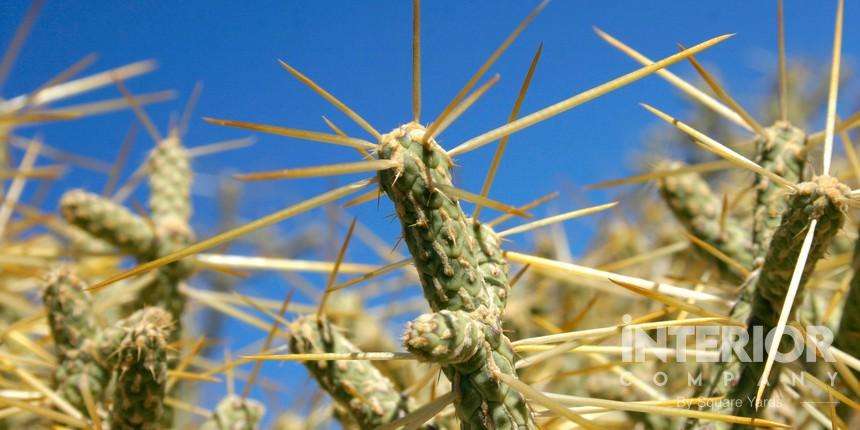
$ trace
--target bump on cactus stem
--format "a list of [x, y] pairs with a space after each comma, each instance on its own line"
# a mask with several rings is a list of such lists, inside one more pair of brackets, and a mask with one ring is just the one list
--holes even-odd
[[158, 429], [164, 427], [161, 421], [164, 410], [164, 400], [167, 377], [167, 340], [173, 324], [169, 313], [157, 307], [147, 307], [136, 312], [118, 323], [118, 327], [111, 339], [114, 346], [109, 358], [115, 369], [116, 385], [110, 423], [112, 429]]
[[465, 362], [474, 356], [483, 345], [484, 334], [480, 323], [465, 312], [443, 310], [437, 313], [425, 314], [408, 323], [403, 338], [403, 343], [407, 350], [416, 355], [425, 361], [448, 364], [456, 364]]
[[265, 412], [265, 407], [258, 401], [251, 399], [246, 399], [236, 395], [229, 395], [218, 403], [213, 413], [212, 417], [201, 426], [201, 430], [255, 430], [259, 428], [259, 423]]
[[[711, 245], [746, 268], [752, 268], [753, 260], [748, 237], [734, 217], [727, 215], [723, 226], [720, 221], [722, 206], [720, 199], [713, 194], [707, 183], [696, 173], [664, 177], [659, 182], [660, 194], [678, 221], [694, 236]], [[742, 274], [733, 267], [703, 251], [702, 253], [716, 264], [722, 273], [729, 275], [731, 279], [742, 279]], [[658, 169], [667, 170], [680, 168], [682, 164], [678, 162], [666, 162]]]
[[[320, 385], [341, 407], [345, 408], [362, 429], [372, 429], [393, 421], [407, 414], [410, 409], [410, 399], [396, 390], [392, 382], [368, 361], [308, 361], [304, 363]], [[290, 346], [293, 353], [347, 353], [360, 352], [337, 328], [326, 319], [313, 316], [307, 316], [296, 319], [290, 326], [291, 337]]]
[[60, 205], [62, 214], [68, 222], [130, 254], [137, 256], [148, 256], [152, 254], [155, 241], [155, 233], [147, 222], [127, 209], [101, 196], [81, 190], [72, 190], [63, 195]]

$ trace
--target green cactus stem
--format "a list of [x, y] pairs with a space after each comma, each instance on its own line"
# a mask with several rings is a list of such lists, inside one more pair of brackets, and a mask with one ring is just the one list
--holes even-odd
[[415, 261], [424, 293], [433, 310], [442, 309], [472, 311], [483, 305], [488, 309], [494, 308], [494, 294], [483, 282], [478, 261], [479, 245], [472, 231], [471, 223], [464, 214], [456, 197], [445, 195], [438, 185], [451, 186], [451, 161], [443, 149], [432, 139], [425, 145], [421, 143], [425, 129], [417, 123], [410, 123], [396, 129], [383, 137], [378, 153], [379, 158], [399, 161], [402, 167], [380, 171], [379, 176], [381, 188], [392, 200], [404, 230], [404, 239]]
[[43, 295], [43, 300], [47, 313], [48, 324], [58, 353], [58, 364], [52, 377], [53, 385], [58, 393], [79, 410], [88, 413], [80, 388], [82, 379], [87, 378], [90, 391], [94, 399], [101, 400], [110, 378], [110, 372], [103, 358], [99, 355], [97, 343], [98, 331], [89, 295], [85, 290], [88, 286], [67, 268], [61, 267], [50, 274], [46, 280]]
[[95, 316], [92, 310], [92, 303], [90, 295], [84, 290], [88, 287], [85, 282], [79, 278], [68, 267], [60, 267], [47, 276], [43, 293], [43, 301], [46, 308], [49, 327], [58, 353], [63, 354], [67, 351], [79, 347], [85, 339], [93, 338], [97, 330]]
[[[849, 188], [831, 176], [818, 176], [807, 182], [798, 184], [796, 194], [790, 196], [780, 226], [773, 234], [767, 254], [752, 291], [750, 314], [747, 323], [747, 329], [752, 339], [754, 327], [761, 326], [765, 334], [776, 327], [783, 304], [802, 245], [802, 239], [812, 219], [819, 220], [812, 244], [800, 281], [795, 303], [801, 303], [805, 285], [817, 262], [824, 256], [834, 237], [842, 226], [847, 208]], [[755, 399], [758, 384], [763, 372], [765, 363], [754, 361], [740, 364], [739, 374], [734, 375], [734, 383], [720, 388], [727, 389], [727, 399], [743, 399], [742, 406], [733, 410], [734, 414], [745, 416], [756, 416], [757, 410], [747, 399]], [[778, 380], [780, 368], [778, 362], [769, 375], [769, 384], [762, 399], [768, 399], [771, 391]], [[791, 337], [783, 337], [780, 349], [791, 346]], [[747, 344], [747, 355], [753, 356], [753, 345]], [[710, 395], [720, 395], [724, 392], [715, 392]]]
[[105, 241], [92, 235], [86, 231], [76, 226], [63, 223], [63, 228], [62, 232], [68, 244], [70, 250], [73, 254], [96, 255], [114, 255], [117, 251], [116, 247]]
[[255, 430], [259, 428], [259, 423], [265, 412], [265, 407], [258, 401], [251, 399], [245, 399], [236, 395], [229, 395], [218, 403], [211, 418], [201, 426], [201, 430]]
[[182, 146], [175, 128], [164, 141], [151, 151], [148, 159], [150, 196], [149, 203], [153, 220], [156, 225], [160, 224], [161, 219], [174, 217], [182, 220], [189, 221], [191, 215], [190, 192], [193, 174], [190, 167], [190, 158], [185, 148]]
[[[195, 238], [189, 223], [191, 212], [191, 201], [190, 194], [193, 175], [190, 166], [190, 158], [179, 138], [177, 129], [173, 129], [165, 140], [150, 152], [148, 161], [149, 173], [150, 208], [155, 229], [156, 242], [155, 249], [156, 256], [163, 256], [190, 245]], [[179, 290], [179, 284], [193, 272], [193, 266], [191, 260], [185, 259], [170, 264], [160, 269], [156, 281], [140, 291], [136, 302], [138, 306], [162, 306], [170, 312], [177, 325], [172, 341], [178, 339], [181, 332], [180, 324], [186, 300]]]
[[466, 312], [443, 310], [437, 313], [424, 314], [408, 323], [403, 339], [404, 346], [411, 352], [425, 361], [438, 363], [453, 364], [464, 363], [476, 355], [483, 348], [483, 325]]
[[[64, 195], [61, 204], [62, 213], [68, 222], [80, 228], [86, 233], [113, 245], [143, 262], [169, 254], [192, 243], [195, 237], [189, 223], [191, 212], [190, 190], [192, 177], [189, 154], [182, 146], [177, 134], [174, 130], [166, 140], [150, 152], [148, 163], [152, 224], [133, 214], [125, 208], [103, 197], [79, 190], [74, 190]], [[144, 306], [162, 306], [170, 312], [178, 326], [172, 332], [172, 341], [179, 338], [181, 331], [179, 325], [184, 310], [185, 298], [179, 291], [179, 284], [193, 272], [193, 263], [186, 259], [168, 265], [158, 270], [156, 280], [139, 292], [136, 300], [124, 309], [129, 313]]]
[[479, 270], [485, 283], [493, 293], [494, 306], [501, 311], [505, 309], [510, 288], [510, 283], [508, 278], [509, 268], [506, 260], [503, 255], [501, 247], [501, 239], [492, 228], [476, 220], [472, 220], [473, 231], [478, 247], [477, 257]]
[[848, 292], [845, 297], [838, 331], [834, 340], [835, 346], [845, 352], [855, 357], [860, 357], [860, 238], [855, 242], [855, 250], [852, 265], [854, 273], [850, 282]]
[[[365, 361], [348, 360], [346, 361], [305, 361], [305, 365], [314, 376], [319, 385], [342, 407], [348, 411], [350, 415], [362, 429], [373, 429], [406, 415], [409, 411], [409, 399], [397, 391], [391, 381], [369, 362]], [[314, 315], [297, 318], [290, 326], [291, 337], [290, 348], [293, 353], [352, 353], [361, 351], [340, 333], [339, 329], [324, 318], [317, 319]]]
[[[760, 166], [781, 176], [793, 184], [803, 180], [803, 170], [806, 158], [804, 143], [806, 136], [804, 132], [786, 122], [780, 121], [772, 126], [765, 129], [767, 136], [761, 137], [756, 141], [757, 149], [756, 161]], [[756, 175], [754, 184], [756, 192], [756, 197], [753, 217], [753, 251], [756, 259], [764, 259], [768, 251], [772, 236], [781, 223], [781, 218], [787, 207], [787, 200], [784, 196], [785, 192], [779, 185], [762, 175]]]
[[[792, 201], [781, 187], [762, 175], [757, 175], [754, 182], [756, 193], [753, 217], [752, 244], [756, 267], [766, 264], [767, 259], [771, 258], [769, 273], [759, 273], [745, 282], [737, 301], [730, 314], [731, 319], [742, 321], [751, 320], [758, 289], [761, 282], [770, 283], [774, 281], [759, 278], [763, 276], [771, 280], [773, 267], [778, 262], [790, 266], [784, 288], [787, 288], [794, 263], [778, 261], [768, 255], [772, 248], [771, 243], [776, 231], [782, 227], [783, 216], [790, 216], [787, 211]], [[767, 135], [756, 140], [757, 150], [756, 162], [764, 168], [777, 174], [792, 182], [802, 181], [806, 155], [804, 148], [805, 132], [783, 121], [779, 121], [772, 126], [765, 129]], [[706, 396], [723, 396], [734, 390], [742, 390], [736, 387], [744, 365], [733, 355], [728, 363], [721, 363], [715, 368], [706, 388]], [[751, 384], [754, 395], [758, 378], [747, 378], [746, 384]], [[816, 261], [811, 253], [806, 268], [813, 268]], [[708, 429], [717, 424], [700, 424], [701, 428]], [[686, 428], [693, 428], [693, 421], [688, 420]], [[796, 248], [793, 252], [799, 252], [800, 243], [793, 243]], [[760, 374], [764, 365], [760, 363], [756, 373]], [[820, 230], [816, 232], [816, 239], [822, 234]], [[777, 318], [781, 308], [777, 308], [776, 312]], [[793, 262], [798, 257], [795, 253]]]
[[117, 328], [108, 335], [108, 345], [115, 344], [114, 351], [108, 356], [115, 368], [116, 385], [110, 419], [111, 429], [162, 429], [162, 416], [164, 412], [164, 400], [167, 377], [167, 340], [173, 324], [169, 313], [157, 307], [147, 307], [136, 312], [118, 323]]
[[[452, 185], [450, 168], [452, 163], [447, 154], [432, 138], [423, 143], [425, 129], [417, 123], [408, 123], [383, 136], [378, 151], [379, 158], [399, 161], [399, 168], [379, 171], [380, 186], [393, 202], [404, 232], [404, 237], [419, 273], [424, 295], [434, 313], [421, 317], [410, 325], [404, 337], [405, 346], [424, 359], [442, 364], [444, 372], [459, 395], [454, 404], [463, 429], [516, 428], [537, 428], [524, 398], [517, 392], [498, 381], [493, 375], [498, 371], [516, 377], [515, 358], [508, 339], [502, 334], [500, 317], [503, 312], [509, 286], [507, 266], [501, 256], [498, 238], [491, 229], [468, 218], [463, 212], [456, 197], [444, 194], [443, 189]], [[457, 345], [450, 344], [454, 338], [462, 341]]]
[[[853, 272], [847, 293], [844, 298], [843, 305], [837, 332], [834, 338], [834, 345], [844, 352], [854, 357], [860, 357], [860, 239], [856, 239], [854, 244], [855, 245], [852, 264]], [[836, 408], [843, 419], [849, 420], [853, 410], [841, 404]], [[855, 377], [860, 377], [860, 372], [853, 371]]]
[[[736, 220], [730, 216], [726, 217], [722, 226], [720, 220], [721, 200], [713, 194], [707, 183], [696, 173], [665, 177], [658, 182], [661, 196], [678, 221], [694, 236], [704, 241], [749, 270], [753, 265], [753, 256], [748, 236]], [[727, 274], [733, 279], [738, 280], [744, 277], [736, 268], [718, 259], [703, 251], [703, 255], [717, 265], [722, 273]], [[682, 166], [681, 162], [666, 162], [659, 170], [672, 170]]]
[[455, 401], [455, 407], [463, 429], [505, 428], [536, 428], [525, 401], [514, 390], [491, 377], [497, 371], [510, 375], [516, 375], [514, 366], [515, 356], [511, 344], [501, 331], [497, 317], [480, 310], [470, 314], [463, 311], [441, 311], [420, 316], [408, 324], [404, 337], [404, 346], [411, 352], [426, 361], [443, 364], [443, 370], [461, 395]]
[[99, 239], [103, 240], [129, 254], [136, 256], [151, 256], [154, 250], [155, 242], [155, 233], [152, 227], [142, 218], [134, 214], [126, 208], [98, 195], [81, 190], [72, 190], [63, 195], [60, 205], [62, 214], [68, 222], [80, 228]]
[[[177, 325], [171, 340], [177, 339], [181, 332], [181, 320], [186, 301], [185, 296], [180, 293], [180, 283], [192, 274], [194, 268], [192, 260], [184, 259], [159, 268], [154, 281], [138, 293], [134, 306], [160, 306], [169, 311]], [[161, 220], [160, 224], [156, 225], [156, 256], [166, 255], [182, 248], [192, 243], [194, 235], [187, 223], [175, 217], [169, 217]]]

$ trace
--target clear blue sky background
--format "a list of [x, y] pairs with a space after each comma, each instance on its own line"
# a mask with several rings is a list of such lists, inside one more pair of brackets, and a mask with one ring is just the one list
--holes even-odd
[[[135, 93], [175, 88], [181, 98], [146, 108], [164, 133], [171, 112], [179, 112], [196, 80], [206, 85], [186, 142], [190, 146], [249, 135], [243, 131], [204, 124], [199, 118], [204, 115], [326, 131], [319, 116], [326, 114], [352, 135], [366, 137], [360, 129], [280, 68], [275, 60], [283, 57], [354, 108], [383, 133], [410, 119], [410, 1], [199, 1], [176, 2], [48, 2], [2, 93], [6, 98], [32, 89], [83, 56], [94, 51], [101, 56], [93, 71], [152, 57], [160, 63], [158, 71], [127, 83]], [[732, 93], [749, 106], [754, 106], [775, 63], [775, 1], [710, 1], [593, 2], [557, 0], [552, 2], [492, 69], [503, 77], [499, 84], [438, 139], [449, 148], [505, 121], [533, 52], [541, 41], [546, 47], [522, 112], [533, 111], [638, 67], [635, 63], [597, 38], [590, 27], [599, 26], [655, 59], [675, 52], [678, 41], [688, 46], [726, 32], [737, 36], [699, 56], [703, 61], [718, 68]], [[513, 136], [491, 197], [517, 204], [557, 189], [566, 194], [552, 209], [558, 211], [609, 200], [610, 194], [583, 192], [584, 185], [630, 173], [631, 156], [656, 120], [636, 104], [643, 100], [683, 117], [690, 107], [663, 79], [651, 77]], [[423, 122], [429, 122], [536, 2], [532, 1], [425, 1], [423, 9]], [[197, 183], [195, 223], [201, 236], [212, 235], [215, 209], [211, 196], [215, 175], [229, 171], [250, 171], [358, 160], [355, 153], [347, 149], [259, 134], [259, 142], [252, 148], [195, 160], [194, 169], [202, 174]], [[49, 145], [112, 161], [133, 116], [128, 111], [40, 129]], [[811, 2], [786, 1], [788, 54], [825, 65], [830, 57], [835, 1]], [[260, 216], [333, 186], [331, 180], [261, 183], [249, 189], [242, 203], [242, 217]], [[478, 191], [492, 150], [487, 148], [462, 157], [455, 177], [462, 188]], [[350, 211], [393, 244], [400, 229], [385, 217], [393, 212], [385, 201], [378, 210], [374, 204]], [[7, 44], [28, 3], [0, 0], [0, 43]], [[851, 65], [858, 52], [860, 10], [849, 4], [846, 11], [844, 61]], [[52, 194], [47, 207], [54, 209], [61, 187], [82, 186], [98, 192], [106, 178], [75, 169]], [[271, 277], [255, 277], [240, 286], [243, 292], [281, 298], [287, 286]], [[267, 365], [265, 374], [295, 388], [305, 384], [293, 365]], [[589, 240], [593, 221], [579, 220], [567, 226], [576, 252]], [[233, 324], [226, 335], [233, 345], [246, 345], [264, 333]], [[858, 92], [844, 91], [839, 110], [845, 116], [858, 105]], [[347, 259], [374, 264], [379, 258], [357, 245]], [[141, 133], [131, 161], [139, 163], [153, 143]], [[283, 225], [286, 232], [322, 215], [320, 211]], [[116, 89], [108, 88], [76, 102], [118, 96]], [[683, 76], [694, 76], [687, 63], [672, 68]], [[529, 238], [519, 238], [512, 246], [528, 247]], [[20, 133], [32, 136], [36, 131], [28, 128]]]

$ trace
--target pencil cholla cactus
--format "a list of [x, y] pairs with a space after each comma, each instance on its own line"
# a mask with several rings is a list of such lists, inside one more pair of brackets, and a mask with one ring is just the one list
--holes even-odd
[[[720, 213], [728, 208], [723, 208], [720, 200], [711, 190], [707, 183], [696, 173], [687, 174], [662, 178], [659, 183], [660, 194], [678, 221], [694, 236], [712, 246], [737, 262], [746, 270], [752, 269], [753, 259], [749, 237], [737, 220], [727, 214]], [[743, 275], [735, 268], [705, 253], [710, 258], [715, 261], [721, 271], [737, 279], [742, 279]], [[677, 162], [666, 162], [661, 165], [660, 170], [672, 170], [684, 166]]]
[[99, 352], [99, 329], [96, 323], [90, 296], [85, 290], [88, 286], [67, 267], [60, 267], [52, 272], [46, 280], [43, 292], [43, 300], [47, 313], [48, 324], [58, 356], [58, 364], [53, 375], [53, 382], [59, 394], [81, 411], [87, 411], [81, 391], [85, 377], [91, 396], [98, 401], [103, 395], [110, 378], [110, 371]]
[[[810, 251], [799, 284], [796, 302], [801, 304], [805, 285], [818, 260], [824, 256], [833, 238], [842, 227], [847, 209], [849, 188], [831, 176], [816, 176], [811, 181], [798, 184], [796, 193], [788, 198], [787, 207], [779, 227], [774, 233], [760, 273], [755, 283], [752, 306], [747, 326], [752, 339], [752, 327], [760, 326], [766, 334], [776, 326], [802, 245], [802, 239], [813, 219], [818, 220]], [[734, 411], [743, 416], [755, 416], [757, 407], [746, 399], [755, 399], [758, 384], [765, 366], [764, 362], [750, 362], [741, 364], [741, 373], [736, 375], [737, 384], [729, 388], [728, 398], [746, 400]], [[768, 386], [763, 399], [767, 399], [780, 373], [778, 363], [769, 376]], [[747, 353], [753, 356], [752, 345], [747, 344]], [[791, 338], [783, 338], [782, 343], [791, 342]]]
[[[854, 269], [854, 273], [851, 279], [848, 292], [845, 297], [838, 332], [834, 340], [836, 346], [845, 352], [855, 357], [860, 357], [860, 238], [855, 243], [855, 248], [852, 265]], [[860, 372], [855, 371], [855, 374], [860, 375]]]
[[[189, 223], [191, 212], [190, 192], [192, 177], [189, 154], [181, 144], [178, 133], [175, 129], [151, 151], [147, 161], [150, 196], [151, 222], [107, 198], [80, 190], [73, 190], [64, 194], [60, 205], [62, 214], [67, 221], [92, 236], [118, 248], [142, 262], [165, 256], [194, 242], [194, 235]], [[128, 313], [144, 306], [161, 306], [170, 312], [178, 328], [173, 333], [178, 337], [185, 298], [179, 291], [179, 284], [193, 272], [192, 262], [186, 258], [158, 269], [154, 281], [140, 291], [135, 301], [125, 308]]]
[[[806, 136], [803, 131], [784, 121], [780, 121], [766, 129], [767, 135], [756, 140], [757, 150], [756, 162], [764, 168], [784, 178], [792, 183], [800, 182], [803, 178], [803, 173], [806, 160], [806, 151], [804, 144]], [[782, 215], [787, 210], [787, 201], [784, 196], [785, 192], [781, 187], [770, 179], [761, 175], [756, 175], [754, 184], [756, 191], [756, 198], [753, 217], [753, 233], [752, 238], [754, 250], [754, 256], [759, 259], [765, 258], [773, 234], [780, 225]]]
[[60, 203], [61, 212], [68, 222], [82, 229], [96, 238], [103, 240], [127, 253], [144, 258], [150, 257], [154, 251], [155, 233], [151, 226], [142, 218], [134, 214], [123, 206], [101, 196], [81, 190], [73, 190], [64, 194]]
[[108, 357], [115, 369], [116, 386], [111, 414], [111, 429], [158, 429], [163, 427], [164, 400], [167, 377], [167, 342], [173, 323], [170, 314], [158, 307], [147, 307], [136, 312], [118, 323], [114, 329], [106, 333], [106, 347], [114, 350]]
[[[362, 293], [352, 291], [342, 290], [329, 296], [326, 305], [329, 321], [335, 325], [344, 329], [343, 335], [360, 350], [369, 351], [390, 351], [396, 349], [397, 345], [393, 336], [390, 335], [384, 323], [366, 307]], [[397, 360], [398, 361], [376, 361], [372, 364], [393, 381], [396, 387], [404, 388], [415, 382], [416, 367], [414, 362]]]
[[[319, 385], [342, 407], [346, 410], [362, 429], [376, 428], [403, 416], [409, 412], [409, 399], [397, 391], [389, 379], [368, 361], [348, 360], [346, 361], [305, 361], [305, 365], [314, 376]], [[290, 326], [290, 347], [293, 353], [355, 353], [361, 351], [345, 338], [341, 332], [326, 319], [313, 316], [305, 316], [297, 319]]]
[[190, 191], [192, 180], [192, 173], [190, 165], [190, 157], [187, 151], [181, 144], [178, 134], [178, 130], [174, 127], [171, 131], [169, 136], [151, 151], [148, 159], [150, 195], [149, 203], [153, 221], [158, 224], [160, 219], [174, 217], [178, 219], [187, 221], [191, 217]]
[[236, 395], [228, 395], [219, 402], [214, 411], [212, 417], [201, 426], [201, 430], [255, 430], [259, 428], [259, 423], [265, 412], [265, 407], [257, 401], [252, 399], [246, 399]]
[[[424, 140], [425, 129], [417, 123], [408, 123], [383, 136], [378, 151], [379, 158], [398, 161], [399, 167], [379, 172], [380, 187], [393, 201], [403, 229], [403, 234], [418, 271], [424, 295], [436, 315], [420, 316], [409, 328], [404, 338], [406, 348], [420, 357], [441, 364], [458, 395], [453, 403], [464, 428], [536, 428], [535, 424], [524, 398], [516, 391], [501, 383], [494, 374], [501, 372], [515, 377], [515, 356], [508, 340], [502, 332], [500, 318], [507, 296], [507, 267], [500, 258], [499, 240], [489, 227], [482, 226], [464, 214], [456, 197], [445, 191], [452, 186], [450, 170], [452, 163], [447, 154], [433, 139]], [[449, 343], [454, 339], [463, 339], [464, 345], [474, 346], [476, 350], [458, 351]], [[451, 359], [464, 359], [453, 363]]]
[[[191, 194], [192, 172], [190, 166], [190, 157], [181, 143], [177, 128], [173, 128], [168, 136], [150, 152], [148, 159], [148, 175], [150, 196], [149, 204], [155, 229], [156, 247], [155, 253], [158, 257], [167, 255], [193, 243], [194, 235], [189, 223], [191, 212]], [[155, 281], [138, 293], [137, 305], [152, 306], [160, 305], [170, 312], [176, 324], [180, 324], [186, 298], [179, 292], [179, 284], [193, 272], [191, 260], [185, 259], [170, 264], [160, 269]], [[179, 330], [173, 332], [178, 336]]]

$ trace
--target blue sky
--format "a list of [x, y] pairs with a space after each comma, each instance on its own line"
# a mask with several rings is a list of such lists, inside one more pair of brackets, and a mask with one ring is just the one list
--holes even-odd
[[[161, 64], [157, 71], [127, 84], [136, 93], [175, 88], [179, 99], [146, 108], [163, 133], [171, 113], [180, 111], [196, 80], [203, 81], [204, 89], [186, 144], [190, 146], [249, 135], [243, 131], [204, 124], [200, 116], [231, 118], [325, 131], [320, 115], [326, 115], [352, 135], [367, 137], [359, 128], [281, 69], [275, 60], [282, 57], [350, 105], [383, 133], [410, 119], [410, 1], [266, 1], [248, 2], [191, 0], [183, 2], [48, 2], [1, 93], [8, 97], [31, 90], [84, 55], [95, 51], [100, 57], [92, 72], [151, 57]], [[447, 148], [504, 123], [535, 48], [543, 41], [544, 53], [522, 111], [528, 113], [636, 68], [635, 63], [594, 36], [592, 25], [598, 26], [655, 59], [676, 52], [676, 42], [691, 45], [723, 33], [738, 33], [732, 39], [698, 56], [702, 61], [719, 69], [730, 91], [745, 105], [754, 107], [775, 64], [775, 1], [708, 1], [594, 2], [557, 0], [551, 3], [493, 68], [502, 81], [438, 139]], [[550, 210], [560, 211], [608, 200], [612, 194], [583, 191], [583, 185], [629, 174], [633, 152], [644, 147], [642, 139], [658, 122], [636, 104], [644, 100], [683, 118], [690, 105], [660, 78], [651, 77], [513, 136], [491, 196], [508, 203], [521, 203], [556, 189], [565, 194]], [[508, 1], [439, 1], [423, 2], [423, 123], [429, 122], [536, 2]], [[254, 147], [194, 161], [194, 169], [202, 174], [197, 184], [195, 224], [201, 237], [213, 233], [215, 207], [209, 195], [216, 174], [356, 161], [356, 154], [348, 149], [260, 134]], [[836, 2], [789, 1], [785, 1], [789, 57], [802, 57], [817, 65], [828, 64]], [[50, 145], [112, 161], [134, 116], [123, 112], [39, 129]], [[240, 212], [245, 219], [263, 215], [352, 178], [259, 183], [247, 190]], [[489, 147], [458, 158], [457, 183], [464, 189], [478, 190], [492, 151]], [[385, 202], [378, 208], [373, 204], [349, 211], [393, 244], [399, 227], [387, 218], [392, 208]], [[7, 44], [28, 3], [0, 1], [0, 44]], [[54, 209], [61, 189], [78, 185], [100, 191], [105, 177], [74, 169], [51, 194], [47, 207]], [[844, 64], [856, 65], [860, 27], [855, 25], [859, 11], [848, 4], [846, 14]], [[287, 288], [272, 277], [253, 278], [243, 291], [279, 298]], [[584, 249], [595, 222], [581, 219], [567, 226], [575, 252]], [[859, 106], [857, 87], [848, 85], [840, 100], [840, 113], [846, 116]], [[242, 346], [263, 333], [232, 325], [227, 338]], [[133, 164], [141, 161], [152, 143], [142, 132], [132, 154]], [[379, 259], [358, 245], [349, 253], [349, 260], [372, 263]], [[266, 366], [268, 377], [295, 376], [291, 366]], [[283, 225], [284, 231], [294, 231], [320, 215], [320, 211]], [[84, 101], [117, 96], [116, 89], [109, 88], [74, 101]], [[684, 77], [694, 76], [689, 64], [678, 64], [671, 69]], [[528, 247], [528, 238], [519, 238], [512, 246]], [[24, 129], [20, 133], [32, 136], [37, 130]], [[824, 128], [820, 118], [814, 128]]]

